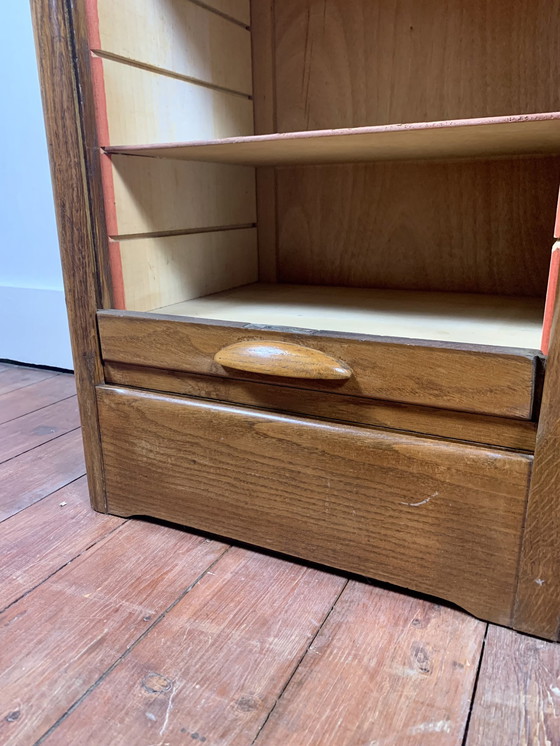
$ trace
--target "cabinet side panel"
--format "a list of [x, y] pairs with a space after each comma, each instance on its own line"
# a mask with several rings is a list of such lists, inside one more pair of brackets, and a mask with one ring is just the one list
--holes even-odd
[[[93, 176], [86, 161], [86, 145], [83, 134], [93, 131], [92, 118], [85, 122], [91, 111], [87, 98], [88, 81], [77, 77], [81, 62], [74, 66], [75, 50], [80, 54], [86, 37], [81, 6], [61, 0], [32, 0], [31, 4], [35, 32], [47, 134], [54, 190], [67, 305], [69, 314], [75, 371], [83, 430], [85, 456], [92, 504], [97, 510], [106, 511], [103, 469], [95, 388], [103, 379], [95, 317], [95, 312], [102, 304], [101, 274], [95, 252], [96, 218], [91, 216]], [[80, 98], [77, 92], [81, 89], [85, 98]]]
[[560, 639], [560, 305], [557, 295], [556, 309], [552, 327], [550, 349], [547, 366], [537, 438], [534, 464], [523, 541], [516, 606], [513, 625], [520, 631], [550, 639]]

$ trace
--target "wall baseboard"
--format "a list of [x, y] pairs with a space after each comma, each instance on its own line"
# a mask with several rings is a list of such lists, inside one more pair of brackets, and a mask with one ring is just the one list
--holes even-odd
[[35, 365], [69, 369], [73, 368], [65, 301], [63, 290], [56, 290], [7, 286], [0, 285], [0, 358], [12, 360]]

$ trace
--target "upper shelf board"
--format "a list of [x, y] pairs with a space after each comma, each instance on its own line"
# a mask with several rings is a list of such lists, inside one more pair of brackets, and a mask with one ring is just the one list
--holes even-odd
[[112, 146], [105, 149], [106, 153], [260, 166], [362, 162], [367, 161], [467, 157], [490, 157], [510, 155], [560, 154], [560, 112], [448, 121], [399, 124], [345, 129], [296, 132], [230, 138], [211, 141], [125, 146]]

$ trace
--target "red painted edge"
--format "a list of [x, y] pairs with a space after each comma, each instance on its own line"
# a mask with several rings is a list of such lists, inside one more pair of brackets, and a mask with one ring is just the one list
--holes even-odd
[[[109, 261], [112, 286], [112, 299], [113, 307], [119, 310], [126, 310], [120, 243], [110, 238], [119, 234], [113, 175], [113, 168], [110, 156], [101, 153], [100, 158], [100, 163], [107, 233], [109, 238]], [[110, 142], [104, 75], [103, 60], [91, 51], [101, 49], [98, 8], [98, 0], [86, 0], [85, 5], [86, 21], [90, 51], [91, 74], [93, 89], [97, 136], [100, 147], [107, 147]]]
[[90, 49], [100, 49], [101, 45], [99, 25], [98, 0], [85, 0], [85, 14], [89, 45]]
[[549, 349], [551, 330], [558, 288], [558, 283], [560, 275], [560, 242], [557, 242], [553, 247], [551, 258], [550, 270], [548, 282], [543, 324], [543, 330], [541, 346], [542, 352], [548, 356]]
[[558, 204], [556, 216], [556, 219], [554, 235], [555, 238], [560, 238], [560, 191], [559, 193]]

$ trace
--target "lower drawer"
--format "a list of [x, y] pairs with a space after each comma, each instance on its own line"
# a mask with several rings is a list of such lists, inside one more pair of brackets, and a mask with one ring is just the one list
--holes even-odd
[[105, 386], [98, 389], [98, 396], [109, 512], [124, 515], [148, 515], [247, 542], [448, 599], [479, 616], [502, 624], [510, 624], [526, 496], [532, 460], [530, 456], [384, 431], [268, 413], [180, 397], [165, 396]]

